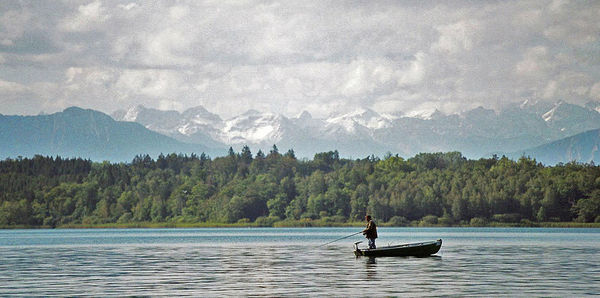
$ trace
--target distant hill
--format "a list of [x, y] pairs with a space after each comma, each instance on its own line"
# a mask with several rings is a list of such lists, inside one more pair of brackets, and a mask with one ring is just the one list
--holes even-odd
[[558, 140], [547, 144], [524, 150], [515, 152], [509, 155], [509, 157], [516, 158], [523, 156], [530, 156], [547, 165], [553, 165], [559, 163], [565, 163], [575, 161], [588, 163], [592, 161], [597, 165], [600, 161], [600, 129], [594, 129], [569, 137]]
[[137, 123], [116, 121], [106, 114], [92, 110], [72, 107], [61, 112], [49, 115], [27, 116], [10, 116], [0, 115], [0, 158], [15, 157], [21, 156], [25, 157], [37, 154], [55, 156], [87, 158], [98, 161], [106, 160], [115, 161], [130, 161], [138, 154], [149, 154], [154, 157], [161, 153], [202, 153], [222, 155], [226, 150], [213, 149], [199, 144], [190, 144], [181, 142], [152, 131]]

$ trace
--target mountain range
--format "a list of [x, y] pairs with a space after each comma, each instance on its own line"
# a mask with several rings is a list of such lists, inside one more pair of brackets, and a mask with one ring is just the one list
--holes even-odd
[[223, 154], [225, 150], [220, 151], [203, 145], [184, 143], [150, 130], [137, 123], [131, 122], [118, 122], [106, 114], [93, 110], [70, 107], [61, 112], [49, 115], [27, 116], [10, 116], [0, 115], [0, 158], [30, 157], [36, 154], [54, 156], [58, 155], [62, 157], [80, 157], [100, 161], [106, 160], [113, 161], [131, 161], [136, 154], [149, 154], [155, 157], [162, 153], [204, 153]]
[[525, 101], [521, 103], [509, 105], [500, 111], [478, 108], [458, 114], [447, 115], [437, 111], [417, 117], [399, 114], [381, 114], [369, 109], [362, 109], [349, 113], [332, 115], [326, 118], [314, 118], [306, 111], [294, 117], [252, 110], [226, 120], [200, 106], [183, 111], [164, 111], [138, 106], [114, 112], [111, 116], [98, 111], [73, 107], [55, 114], [31, 116], [12, 116], [0, 115], [0, 158], [30, 156], [37, 154], [89, 158], [93, 160], [130, 161], [137, 154], [156, 156], [161, 153], [206, 153], [213, 157], [225, 154], [229, 145], [238, 150], [246, 144], [255, 152], [259, 149], [268, 152], [275, 143], [281, 150], [294, 149], [298, 157], [311, 157], [318, 152], [338, 150], [341, 156], [359, 158], [371, 155], [382, 156], [388, 153], [409, 157], [421, 152], [436, 152], [459, 151], [469, 158], [489, 157], [494, 154], [518, 158], [524, 154], [547, 164], [576, 160], [581, 162], [600, 161], [598, 150], [600, 142], [600, 102], [591, 102], [583, 106], [560, 102], [553, 103]]
[[[421, 152], [460, 151], [468, 158], [477, 158], [500, 154], [514, 156], [519, 153], [538, 152], [531, 149], [584, 132], [600, 128], [600, 103], [594, 102], [581, 106], [560, 101], [554, 103], [529, 101], [509, 105], [498, 111], [481, 107], [458, 114], [447, 115], [438, 111], [417, 117], [404, 115], [381, 114], [369, 109], [361, 109], [350, 113], [333, 115], [323, 119], [314, 118], [306, 111], [295, 117], [288, 117], [267, 112], [263, 113], [253, 110], [229, 119], [224, 119], [200, 106], [189, 109], [181, 113], [176, 111], [164, 111], [138, 106], [112, 113], [114, 120], [138, 122], [149, 129], [169, 136], [182, 142], [204, 144], [215, 147], [233, 147], [239, 150], [244, 144], [256, 149], [269, 150], [274, 143], [281, 148], [293, 148], [298, 156], [311, 157], [314, 153], [338, 149], [341, 155], [351, 157], [363, 157], [373, 154], [381, 157], [388, 152], [408, 157]], [[580, 161], [591, 161], [583, 159], [576, 159]]]

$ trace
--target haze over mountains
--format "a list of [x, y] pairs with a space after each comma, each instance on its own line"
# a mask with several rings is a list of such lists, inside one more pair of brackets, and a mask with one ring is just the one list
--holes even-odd
[[562, 139], [543, 145], [537, 147], [519, 151], [507, 155], [515, 160], [521, 156], [531, 156], [544, 163], [551, 165], [559, 163], [566, 163], [571, 161], [588, 162], [592, 161], [597, 165], [600, 160], [600, 129], [595, 129]]
[[[137, 122], [152, 130], [165, 134], [183, 142], [205, 144], [217, 147], [230, 145], [237, 149], [247, 144], [255, 151], [259, 149], [268, 150], [275, 143], [282, 149], [293, 148], [298, 156], [311, 157], [314, 153], [338, 149], [343, 156], [362, 157], [372, 154], [382, 156], [388, 152], [409, 157], [421, 152], [459, 151], [469, 158], [490, 156], [495, 153], [517, 157], [524, 153], [533, 152], [529, 149], [600, 127], [600, 103], [590, 102], [585, 107], [560, 101], [555, 103], [526, 101], [510, 105], [499, 111], [482, 108], [477, 108], [460, 114], [446, 115], [438, 111], [428, 115], [413, 116], [380, 114], [370, 109], [363, 109], [347, 114], [332, 115], [324, 119], [313, 118], [308, 112], [289, 118], [282, 115], [252, 110], [230, 119], [223, 119], [200, 106], [186, 110], [182, 113], [175, 111], [162, 111], [141, 106], [117, 111], [112, 115], [116, 120]], [[588, 155], [583, 154], [579, 160], [585, 162]], [[564, 153], [555, 153], [566, 158]]]
[[295, 117], [251, 110], [230, 119], [224, 119], [200, 106], [182, 112], [157, 110], [140, 106], [114, 112], [111, 117], [101, 112], [73, 107], [52, 115], [24, 116], [0, 116], [0, 158], [30, 156], [35, 154], [90, 158], [94, 160], [131, 161], [136, 154], [156, 156], [161, 153], [206, 153], [213, 157], [225, 154], [230, 145], [237, 150], [247, 144], [255, 154], [259, 149], [268, 152], [275, 143], [283, 151], [293, 148], [297, 156], [310, 158], [317, 152], [338, 150], [343, 157], [363, 158], [372, 154], [382, 157], [388, 152], [410, 158], [419, 152], [436, 152], [459, 151], [469, 158], [489, 157], [493, 154], [506, 155], [515, 159], [524, 155], [533, 157], [547, 164], [576, 160], [581, 162], [600, 161], [598, 150], [600, 143], [600, 103], [592, 102], [582, 106], [561, 102], [554, 103], [525, 101], [519, 104], [513, 104], [499, 111], [477, 108], [460, 114], [446, 115], [437, 111], [431, 114], [414, 116], [380, 114], [370, 109], [362, 109], [350, 113], [333, 115], [323, 119], [314, 118], [306, 111]]
[[71, 107], [61, 112], [49, 115], [27, 116], [8, 116], [0, 115], [0, 158], [30, 157], [36, 154], [54, 156], [58, 155], [62, 157], [80, 157], [97, 161], [131, 161], [137, 154], [149, 154], [155, 157], [161, 153], [169, 153], [216, 152], [204, 145], [183, 143], [150, 130], [137, 123], [127, 122], [117, 122], [107, 115], [97, 111]]

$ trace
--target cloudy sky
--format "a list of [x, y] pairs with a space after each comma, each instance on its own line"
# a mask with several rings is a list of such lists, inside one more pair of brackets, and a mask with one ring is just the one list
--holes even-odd
[[227, 119], [251, 108], [294, 116], [305, 110], [318, 117], [363, 108], [408, 114], [439, 110], [452, 113], [479, 106], [498, 108], [508, 103], [530, 99], [579, 103], [600, 99], [600, 1], [239, 1], [36, 1], [3, 1], [0, 5], [0, 114], [32, 114], [56, 112], [72, 105], [108, 112], [141, 104], [148, 107], [180, 110], [199, 105]]

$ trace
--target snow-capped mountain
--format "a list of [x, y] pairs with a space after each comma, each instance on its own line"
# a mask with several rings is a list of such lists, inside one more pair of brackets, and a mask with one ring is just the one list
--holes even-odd
[[296, 117], [289, 120], [295, 125], [303, 129], [315, 130], [317, 131], [321, 128], [322, 128], [326, 125], [325, 121], [321, 119], [317, 119], [313, 118], [311, 114], [306, 111], [304, 111]]
[[259, 144], [264, 143], [275, 144], [281, 142], [285, 131], [288, 125], [288, 119], [282, 116], [270, 113], [261, 113], [255, 110], [250, 110], [245, 113], [236, 117], [224, 121], [224, 125], [220, 133], [219, 140], [227, 144]]
[[597, 128], [597, 124], [600, 119], [600, 114], [595, 110], [567, 103], [561, 101], [556, 103], [549, 111], [542, 115], [542, 118], [547, 122], [549, 126], [562, 132], [567, 132], [565, 136], [569, 136], [581, 132]]
[[330, 118], [325, 121], [333, 126], [338, 126], [344, 128], [347, 132], [352, 133], [356, 132], [357, 129], [364, 128], [371, 130], [383, 129], [391, 126], [391, 121], [375, 112], [370, 109], [360, 109], [356, 111], [346, 114], [338, 115]]
[[116, 112], [112, 115], [116, 120], [138, 122], [150, 129], [189, 143], [197, 143], [213, 146], [232, 146], [238, 149], [247, 144], [255, 150], [267, 150], [275, 143], [282, 149], [293, 148], [299, 156], [310, 157], [317, 152], [337, 150], [345, 156], [362, 157], [372, 154], [383, 156], [387, 151], [405, 156], [411, 156], [419, 152], [460, 151], [468, 157], [477, 158], [496, 152], [512, 152], [541, 145], [586, 131], [600, 128], [600, 103], [588, 103], [585, 107], [563, 102], [552, 103], [529, 100], [509, 105], [497, 111], [480, 107], [460, 114], [446, 115], [436, 110], [427, 115], [408, 116], [400, 114], [382, 115], [370, 109], [360, 109], [349, 113], [333, 115], [324, 119], [313, 118], [311, 114], [305, 111], [298, 116], [289, 118], [282, 115], [252, 110], [240, 115], [225, 120], [199, 106], [180, 113], [176, 111], [161, 111], [140, 106]]
[[220, 133], [224, 125], [222, 120], [218, 115], [208, 112], [204, 107], [197, 107], [191, 108], [181, 113], [171, 110], [165, 111], [149, 108], [139, 105], [126, 110], [121, 110], [115, 111], [111, 116], [118, 121], [137, 122], [149, 129], [174, 138], [183, 142], [203, 144], [213, 147], [224, 147], [223, 143], [219, 142]]

